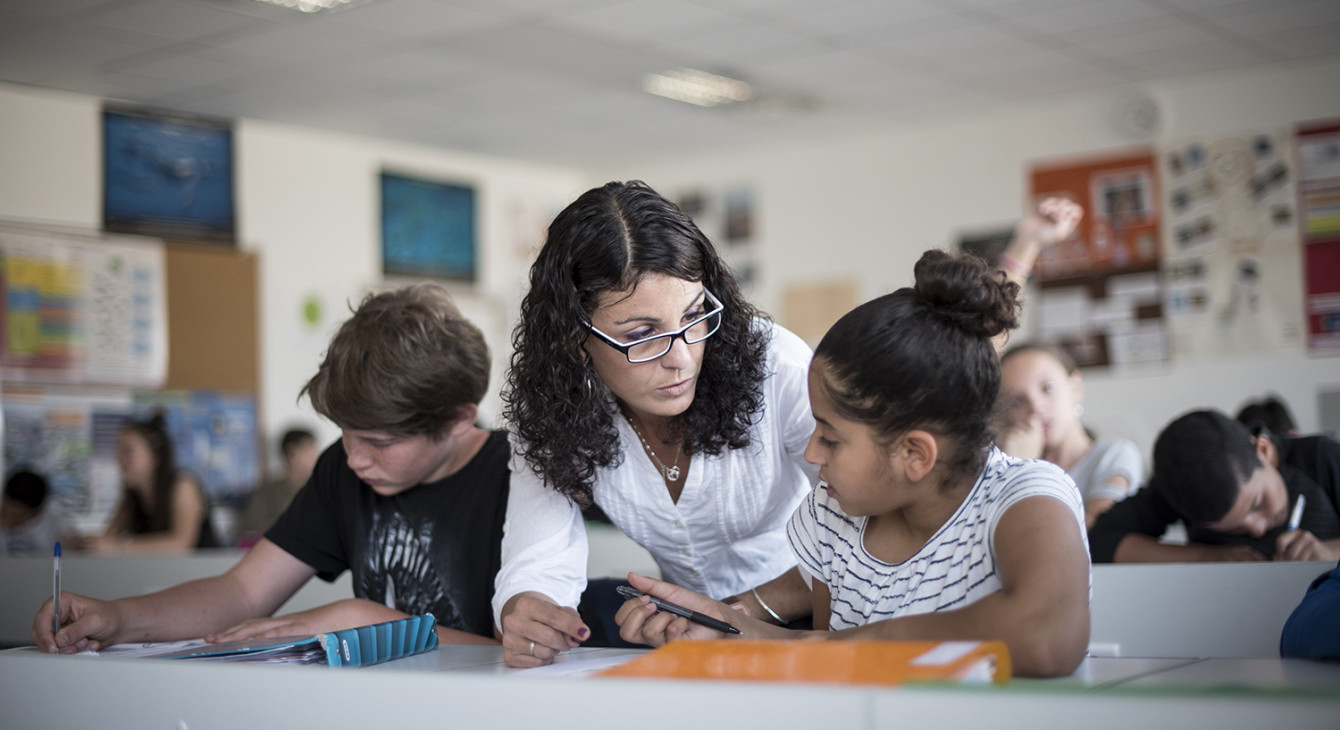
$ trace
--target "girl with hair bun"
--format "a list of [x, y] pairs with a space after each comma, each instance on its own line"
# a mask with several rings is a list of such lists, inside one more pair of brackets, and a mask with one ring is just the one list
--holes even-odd
[[[788, 539], [811, 583], [815, 632], [797, 632], [766, 624], [685, 589], [634, 574], [629, 579], [638, 590], [732, 623], [747, 638], [1004, 640], [1017, 675], [1056, 676], [1072, 673], [1084, 656], [1089, 634], [1089, 565], [1082, 504], [1070, 479], [1052, 463], [1011, 458], [994, 447], [989, 423], [1001, 378], [992, 339], [1017, 325], [1019, 287], [977, 260], [928, 250], [915, 266], [915, 285], [869, 301], [841, 318], [819, 343], [808, 375], [809, 395], [816, 425], [804, 456], [819, 468], [820, 483], [790, 519]], [[718, 638], [725, 635], [656, 609], [644, 598], [627, 602], [617, 616], [623, 636], [658, 643], [679, 638]]]

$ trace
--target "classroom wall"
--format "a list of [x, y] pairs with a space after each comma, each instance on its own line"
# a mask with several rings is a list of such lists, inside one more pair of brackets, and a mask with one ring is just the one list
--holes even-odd
[[[781, 315], [783, 290], [789, 285], [848, 279], [859, 281], [863, 300], [911, 283], [913, 263], [925, 248], [949, 245], [959, 232], [1008, 224], [1021, 215], [1027, 190], [1026, 171], [1031, 162], [1119, 149], [1142, 143], [1123, 135], [1112, 119], [1122, 89], [1069, 95], [1052, 101], [1004, 106], [990, 111], [837, 136], [700, 154], [651, 157], [596, 169], [596, 180], [641, 178], [670, 196], [687, 190], [753, 189], [757, 240], [764, 250], [755, 300], [774, 315]], [[1180, 359], [1134, 372], [1086, 372], [1086, 421], [1101, 434], [1134, 438], [1147, 456], [1158, 429], [1175, 415], [1192, 408], [1211, 406], [1233, 411], [1248, 397], [1273, 388], [1289, 402], [1304, 432], [1318, 428], [1318, 393], [1340, 389], [1340, 358], [1309, 358], [1300, 346], [1229, 358]], [[1340, 62], [1256, 69], [1140, 85], [1160, 102], [1164, 124], [1154, 144], [1177, 143], [1196, 136], [1257, 131], [1340, 115]]]
[[[510, 334], [531, 251], [540, 244], [547, 221], [585, 186], [585, 177], [577, 170], [243, 119], [235, 127], [239, 247], [259, 255], [261, 390], [259, 397], [269, 460], [278, 461], [271, 443], [286, 426], [302, 422], [317, 425], [322, 439], [334, 439], [339, 431], [296, 400], [299, 389], [315, 371], [332, 332], [368, 290], [382, 286], [377, 175], [384, 166], [402, 173], [477, 185], [480, 274], [477, 287], [451, 286], [463, 312], [481, 326], [495, 358], [491, 386], [481, 412], [485, 423], [497, 423], [500, 410], [498, 395], [510, 347]], [[0, 219], [97, 230], [101, 222], [100, 98], [0, 84]], [[308, 299], [319, 301], [324, 315], [315, 326], [306, 324], [301, 314]]]
[[[261, 256], [261, 360], [263, 427], [270, 436], [293, 422], [315, 420], [306, 402], [295, 403], [296, 392], [315, 369], [332, 329], [363, 294], [380, 283], [376, 173], [384, 165], [407, 173], [477, 183], [480, 196], [481, 278], [474, 290], [456, 288], [463, 311], [481, 325], [494, 352], [494, 381], [482, 412], [493, 423], [501, 407], [497, 398], [529, 259], [551, 217], [581, 190], [605, 180], [639, 178], [666, 192], [752, 188], [761, 276], [752, 293], [763, 308], [779, 315], [784, 287], [827, 280], [856, 279], [863, 299], [910, 283], [912, 263], [925, 247], [946, 245], [961, 231], [993, 227], [1019, 217], [1025, 195], [1025, 169], [1033, 161], [1139, 145], [1113, 124], [1115, 100], [1128, 89], [1068, 95], [1060, 99], [828, 137], [692, 155], [657, 156], [583, 169], [556, 167], [243, 119], [237, 125], [240, 246]], [[1318, 428], [1318, 393], [1340, 390], [1340, 359], [1308, 357], [1300, 346], [1224, 358], [1185, 358], [1132, 372], [1087, 372], [1086, 420], [1102, 434], [1134, 438], [1147, 455], [1158, 427], [1183, 410], [1209, 405], [1232, 411], [1246, 398], [1271, 388], [1286, 397], [1305, 431]], [[100, 221], [99, 99], [0, 84], [0, 218], [96, 228]], [[1154, 144], [1172, 144], [1195, 136], [1250, 131], [1340, 115], [1340, 61], [1282, 68], [1261, 68], [1140, 85], [1160, 102], [1164, 124]], [[299, 312], [308, 297], [321, 301], [325, 316], [315, 328], [304, 325]], [[321, 421], [321, 436], [332, 439], [338, 432]]]

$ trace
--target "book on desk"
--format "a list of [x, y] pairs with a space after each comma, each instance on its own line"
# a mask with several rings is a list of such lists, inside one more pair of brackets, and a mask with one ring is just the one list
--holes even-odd
[[336, 667], [355, 667], [376, 664], [432, 650], [438, 646], [435, 617], [428, 613], [380, 623], [311, 635], [274, 638], [247, 639], [229, 642], [209, 643], [201, 640], [178, 642], [114, 645], [97, 652], [100, 656], [247, 662], [321, 664]]
[[912, 683], [1001, 684], [1009, 682], [1011, 667], [1007, 646], [1000, 641], [809, 641], [685, 640], [669, 643], [636, 659], [598, 673], [599, 677], [662, 678], [760, 681], [784, 681], [878, 685], [899, 685]]

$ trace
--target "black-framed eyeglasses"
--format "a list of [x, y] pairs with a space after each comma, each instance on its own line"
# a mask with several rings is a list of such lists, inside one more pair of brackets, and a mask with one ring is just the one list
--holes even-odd
[[721, 324], [724, 306], [710, 291], [703, 289], [705, 298], [712, 306], [712, 310], [694, 320], [679, 330], [660, 334], [630, 342], [622, 342], [601, 331], [588, 321], [586, 325], [590, 330], [608, 345], [624, 354], [630, 363], [642, 363], [657, 359], [668, 353], [673, 346], [675, 339], [683, 339], [686, 344], [695, 344], [703, 341], [715, 334]]

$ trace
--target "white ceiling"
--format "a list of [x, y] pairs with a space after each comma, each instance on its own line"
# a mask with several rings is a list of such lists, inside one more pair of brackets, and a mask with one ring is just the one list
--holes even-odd
[[[756, 141], [836, 134], [877, 124], [973, 110], [1095, 88], [1122, 88], [1161, 78], [1263, 64], [1289, 64], [1340, 52], [1340, 0], [376, 0], [335, 13], [310, 16], [242, 0], [0, 0], [0, 80], [216, 116], [272, 120], [459, 149], [571, 164], [608, 162], [630, 155], [693, 153]], [[728, 73], [753, 83], [761, 97], [745, 107], [702, 109], [645, 94], [639, 89], [644, 74], [685, 66]]]

